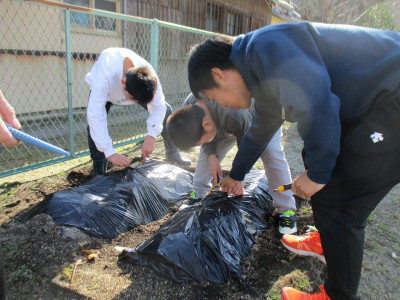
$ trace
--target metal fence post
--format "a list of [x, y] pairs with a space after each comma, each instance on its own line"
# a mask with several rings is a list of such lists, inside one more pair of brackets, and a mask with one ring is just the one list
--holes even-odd
[[151, 27], [151, 34], [150, 53], [150, 62], [154, 69], [157, 75], [158, 69], [158, 65], [159, 45], [159, 24], [157, 19], [153, 19]]
[[67, 89], [68, 111], [69, 128], [70, 150], [71, 156], [74, 156], [75, 152], [74, 141], [74, 122], [73, 115], [72, 94], [71, 65], [71, 61], [72, 57], [71, 54], [71, 50], [70, 27], [71, 29], [70, 22], [71, 16], [70, 9], [67, 7], [65, 10], [65, 34], [66, 56], [65, 54], [66, 61], [67, 83]]
[[[0, 29], [0, 68], [5, 70], [0, 76], [8, 95], [16, 95], [13, 99], [13, 105], [17, 110], [25, 132], [69, 151], [72, 156], [60, 157], [27, 144], [10, 150], [0, 146], [0, 178], [88, 155], [87, 142], [87, 123], [85, 111], [88, 87], [83, 79], [103, 49], [120, 45], [125, 45], [149, 60], [161, 81], [165, 98], [174, 105], [181, 104], [190, 91], [187, 83], [185, 55], [192, 44], [213, 33], [155, 19], [148, 19], [100, 10], [79, 7], [64, 3], [45, 0], [35, 1], [18, 0], [0, 1], [1, 16], [6, 21]], [[128, 107], [114, 107], [108, 118], [109, 133], [114, 141], [114, 148], [143, 141], [146, 133], [146, 119], [148, 112], [137, 106], [133, 105]], [[18, 83], [28, 88], [19, 89], [14, 78], [18, 78]], [[38, 25], [34, 27], [24, 25], [29, 23]], [[124, 8], [126, 13], [127, 4], [125, 0]], [[67, 102], [54, 101], [56, 98]], [[34, 101], [26, 101], [27, 96]]]

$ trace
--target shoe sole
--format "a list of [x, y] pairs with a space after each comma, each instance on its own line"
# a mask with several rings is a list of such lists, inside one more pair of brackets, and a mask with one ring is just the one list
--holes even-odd
[[307, 251], [301, 250], [296, 249], [291, 247], [287, 245], [282, 241], [282, 243], [286, 249], [287, 248], [290, 251], [296, 254], [303, 256], [312, 256], [317, 258], [322, 262], [326, 264], [326, 261], [324, 256], [316, 253], [314, 252]]
[[297, 234], [297, 229], [290, 231], [284, 231], [286, 232], [281, 231], [280, 227], [278, 230], [279, 232], [282, 236], [286, 234], [295, 235]]

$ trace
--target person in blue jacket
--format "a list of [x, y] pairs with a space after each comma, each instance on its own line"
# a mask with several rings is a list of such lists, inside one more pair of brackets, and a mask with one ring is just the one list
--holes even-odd
[[[299, 133], [304, 142], [303, 155], [305, 170], [293, 181], [292, 190], [295, 195], [305, 199], [311, 198], [314, 219], [319, 235], [312, 235], [320, 240], [325, 258], [327, 265], [328, 277], [316, 299], [358, 299], [357, 292], [361, 271], [364, 243], [364, 230], [367, 218], [379, 202], [400, 180], [400, 133], [400, 33], [353, 26], [299, 22], [268, 26], [237, 37], [216, 36], [207, 38], [191, 49], [188, 62], [188, 74], [191, 91], [197, 97], [200, 91], [209, 99], [229, 108], [249, 108], [252, 96], [255, 100], [255, 111], [251, 125], [240, 145], [229, 175], [224, 178], [221, 183], [227, 192], [239, 195], [244, 191], [241, 182], [256, 161], [271, 138], [284, 121], [296, 122]], [[300, 299], [303, 293], [291, 288], [283, 288], [282, 299]], [[298, 248], [302, 248], [305, 243], [312, 243], [306, 236], [298, 239]]]

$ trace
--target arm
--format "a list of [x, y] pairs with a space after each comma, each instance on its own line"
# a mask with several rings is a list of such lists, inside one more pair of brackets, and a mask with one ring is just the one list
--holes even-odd
[[3, 120], [9, 124], [13, 127], [17, 129], [22, 128], [19, 122], [16, 118], [14, 109], [8, 102], [0, 89], [0, 113], [2, 120], [0, 117], [0, 143], [8, 147], [11, 147], [19, 145], [22, 142], [16, 139], [15, 139], [4, 124]]
[[239, 148], [232, 165], [232, 169], [230, 173], [231, 178], [237, 181], [242, 181], [247, 173], [251, 170], [252, 167], [264, 151], [273, 136], [283, 123], [283, 121], [280, 117], [280, 114], [276, 113], [270, 108], [267, 101], [261, 101], [256, 106], [257, 109], [254, 114], [250, 127], [244, 136], [240, 144]]
[[[249, 123], [251, 119], [251, 115], [250, 110], [223, 109], [219, 106], [222, 110], [219, 115], [219, 126], [225, 134], [233, 135], [236, 139], [238, 144], [240, 144], [249, 126]], [[237, 182], [231, 181], [229, 176], [228, 176], [221, 180], [222, 186], [227, 193], [231, 194], [241, 195], [243, 192], [243, 187], [240, 181]], [[215, 175], [213, 180], [216, 180]]]
[[222, 172], [221, 168], [217, 155], [213, 154], [209, 156], [208, 157], [208, 161], [210, 169], [210, 171], [214, 181], [214, 185], [217, 185], [218, 183], [218, 178], [222, 178]]
[[[243, 194], [243, 186], [241, 182], [264, 151], [269, 141], [283, 123], [281, 116], [281, 110], [273, 110], [271, 105], [266, 101], [256, 101], [255, 106], [255, 110], [251, 124], [252, 124], [244, 136], [241, 142], [233, 163], [230, 175], [224, 178], [221, 183], [222, 187], [229, 193], [237, 195]], [[277, 111], [280, 113], [275, 113]]]
[[105, 156], [109, 161], [115, 165], [125, 167], [130, 165], [130, 160], [124, 155], [116, 153], [115, 149], [113, 147], [111, 138], [109, 135], [107, 125], [107, 114], [105, 106], [108, 98], [103, 95], [107, 95], [100, 88], [95, 88], [97, 89], [91, 91], [87, 111], [87, 117], [91, 136], [96, 145], [97, 149], [105, 154]]

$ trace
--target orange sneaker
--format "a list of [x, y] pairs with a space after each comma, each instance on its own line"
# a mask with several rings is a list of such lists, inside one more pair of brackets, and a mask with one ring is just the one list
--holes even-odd
[[323, 285], [320, 286], [321, 292], [317, 293], [311, 294], [304, 293], [291, 287], [283, 287], [281, 295], [281, 299], [284, 300], [331, 300], [331, 299], [326, 293]]
[[299, 255], [308, 256], [313, 256], [317, 258], [324, 263], [326, 263], [325, 258], [323, 254], [322, 245], [321, 246], [320, 236], [318, 232], [311, 232], [302, 236], [298, 236], [292, 235], [287, 234], [283, 235], [282, 240], [283, 245], [290, 251]]

